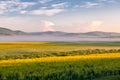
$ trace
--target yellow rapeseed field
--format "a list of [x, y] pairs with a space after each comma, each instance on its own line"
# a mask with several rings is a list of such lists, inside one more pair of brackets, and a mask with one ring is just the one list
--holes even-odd
[[118, 46], [111, 46], [107, 45], [101, 46], [95, 44], [91, 45], [89, 45], [90, 43], [88, 45], [86, 44], [80, 44], [80, 42], [78, 46], [78, 44], [67, 44], [69, 43], [65, 44], [61, 44], [49, 42], [0, 42], [0, 48], [0, 54], [3, 53], [3, 52], [1, 52], [1, 51], [5, 50], [4, 51], [4, 54], [6, 52], [7, 54], [7, 50], [9, 52], [13, 51], [12, 52], [16, 51], [20, 51], [33, 52], [39, 52], [52, 51], [56, 51], [58, 52], [65, 51], [63, 52], [68, 51], [83, 50], [92, 49], [119, 49], [120, 47]]
[[39, 58], [25, 59], [20, 59], [6, 60], [2, 60], [0, 61], [0, 65], [1, 65], [4, 64], [2, 65], [9, 64], [17, 64], [22, 63], [35, 62], [50, 62], [63, 61], [68, 61], [79, 60], [83, 60], [96, 59], [112, 58], [120, 58], [120, 53], [107, 53], [103, 54], [97, 54], [83, 55], [70, 56], [66, 56], [54, 57], [47, 57]]

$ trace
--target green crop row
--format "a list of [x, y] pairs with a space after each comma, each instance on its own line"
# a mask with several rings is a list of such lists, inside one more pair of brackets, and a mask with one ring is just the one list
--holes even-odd
[[4, 60], [15, 59], [24, 59], [28, 58], [26, 59], [31, 58], [39, 58], [43, 57], [56, 56], [68, 56], [81, 55], [97, 54], [108, 53], [120, 53], [120, 49], [112, 49], [108, 50], [102, 49], [96, 49], [92, 50], [88, 49], [90, 50], [79, 50], [75, 51], [61, 52], [34, 52], [36, 53], [32, 52], [21, 52], [24, 54], [19, 54], [17, 53], [13, 55], [8, 55], [10, 54], [6, 55], [2, 55], [0, 56], [0, 60]]
[[[92, 80], [101, 78], [102, 79], [104, 77], [111, 76], [114, 78], [110, 80], [114, 80], [115, 78], [115, 76], [120, 76], [120, 58], [115, 58], [117, 59], [99, 59], [83, 60], [69, 61], [53, 62], [36, 62], [22, 63], [18, 65], [13, 65], [15, 64], [8, 66], [0, 66], [0, 80]], [[10, 64], [9, 62], [8, 64]], [[108, 80], [107, 78], [106, 80]]]

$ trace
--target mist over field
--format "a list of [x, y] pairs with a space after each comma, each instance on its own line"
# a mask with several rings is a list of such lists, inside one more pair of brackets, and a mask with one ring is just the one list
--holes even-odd
[[83, 38], [75, 37], [71, 37], [67, 36], [69, 37], [57, 36], [42, 36], [36, 35], [38, 36], [33, 36], [29, 35], [31, 36], [27, 36], [23, 35], [25, 36], [21, 35], [23, 36], [0, 36], [0, 40], [1, 42], [5, 42], [5, 41], [7, 42], [11, 41], [9, 42], [13, 41], [11, 42], [18, 41], [120, 41], [120, 38]]

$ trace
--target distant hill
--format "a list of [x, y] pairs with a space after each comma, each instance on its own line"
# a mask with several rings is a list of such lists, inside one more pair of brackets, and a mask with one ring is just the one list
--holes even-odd
[[65, 37], [74, 37], [81, 38], [79, 37], [83, 38], [81, 37], [90, 38], [95, 38], [93, 37], [97, 38], [95, 37], [106, 38], [120, 38], [120, 33], [110, 32], [95, 31], [93, 32], [79, 33], [70, 33], [58, 31], [54, 31], [40, 32], [31, 32], [29, 33], [21, 31], [16, 31], [9, 29], [0, 27], [0, 35], [6, 36], [7, 34], [7, 36], [12, 35], [23, 35], [38, 36], [50, 36]]
[[28, 33], [21, 31], [14, 31], [10, 29], [0, 27], [0, 35], [24, 35]]
[[108, 32], [95, 31], [93, 32], [84, 33], [87, 35], [95, 36], [104, 37], [120, 37], [120, 33]]
[[64, 32], [58, 31], [47, 31], [45, 32], [33, 32], [28, 34], [33, 35], [38, 35], [51, 36], [63, 36], [68, 33]]
[[49, 31], [47, 32], [38, 32], [28, 33], [31, 35], [37, 35], [41, 36], [39, 35], [44, 36], [56, 36], [69, 37], [100, 37], [103, 38], [101, 37], [106, 38], [114, 38], [119, 37], [120, 39], [120, 33], [110, 32], [106, 32], [96, 31], [92, 32], [80, 33], [71, 33], [56, 31]]

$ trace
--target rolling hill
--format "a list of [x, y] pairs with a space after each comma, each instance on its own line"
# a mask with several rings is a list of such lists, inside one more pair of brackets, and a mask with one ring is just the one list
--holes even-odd
[[104, 38], [120, 38], [120, 33], [110, 32], [95, 31], [91, 32], [81, 33], [70, 33], [58, 31], [54, 31], [40, 32], [31, 32], [29, 33], [17, 30], [18, 31], [16, 31], [9, 29], [0, 27], [0, 36], [4, 36], [19, 35], [23, 35], [38, 36], [50, 36], [65, 37], [79, 37], [77, 38], [81, 37], [79, 38], [85, 37], [92, 38], [96, 37], [95, 38], [97, 37]]
[[18, 31], [14, 31], [10, 29], [0, 27], [0, 35], [4, 36], [7, 35], [7, 36], [10, 35], [26, 35], [27, 33], [22, 31], [16, 30]]
[[120, 33], [110, 32], [94, 31], [94, 32], [78, 33], [70, 33], [58, 31], [49, 31], [47, 32], [38, 32], [28, 33], [31, 35], [37, 35], [41, 36], [39, 35], [44, 36], [56, 36], [69, 37], [86, 37], [90, 38], [91, 37], [95, 37], [108, 38], [120, 38]]

